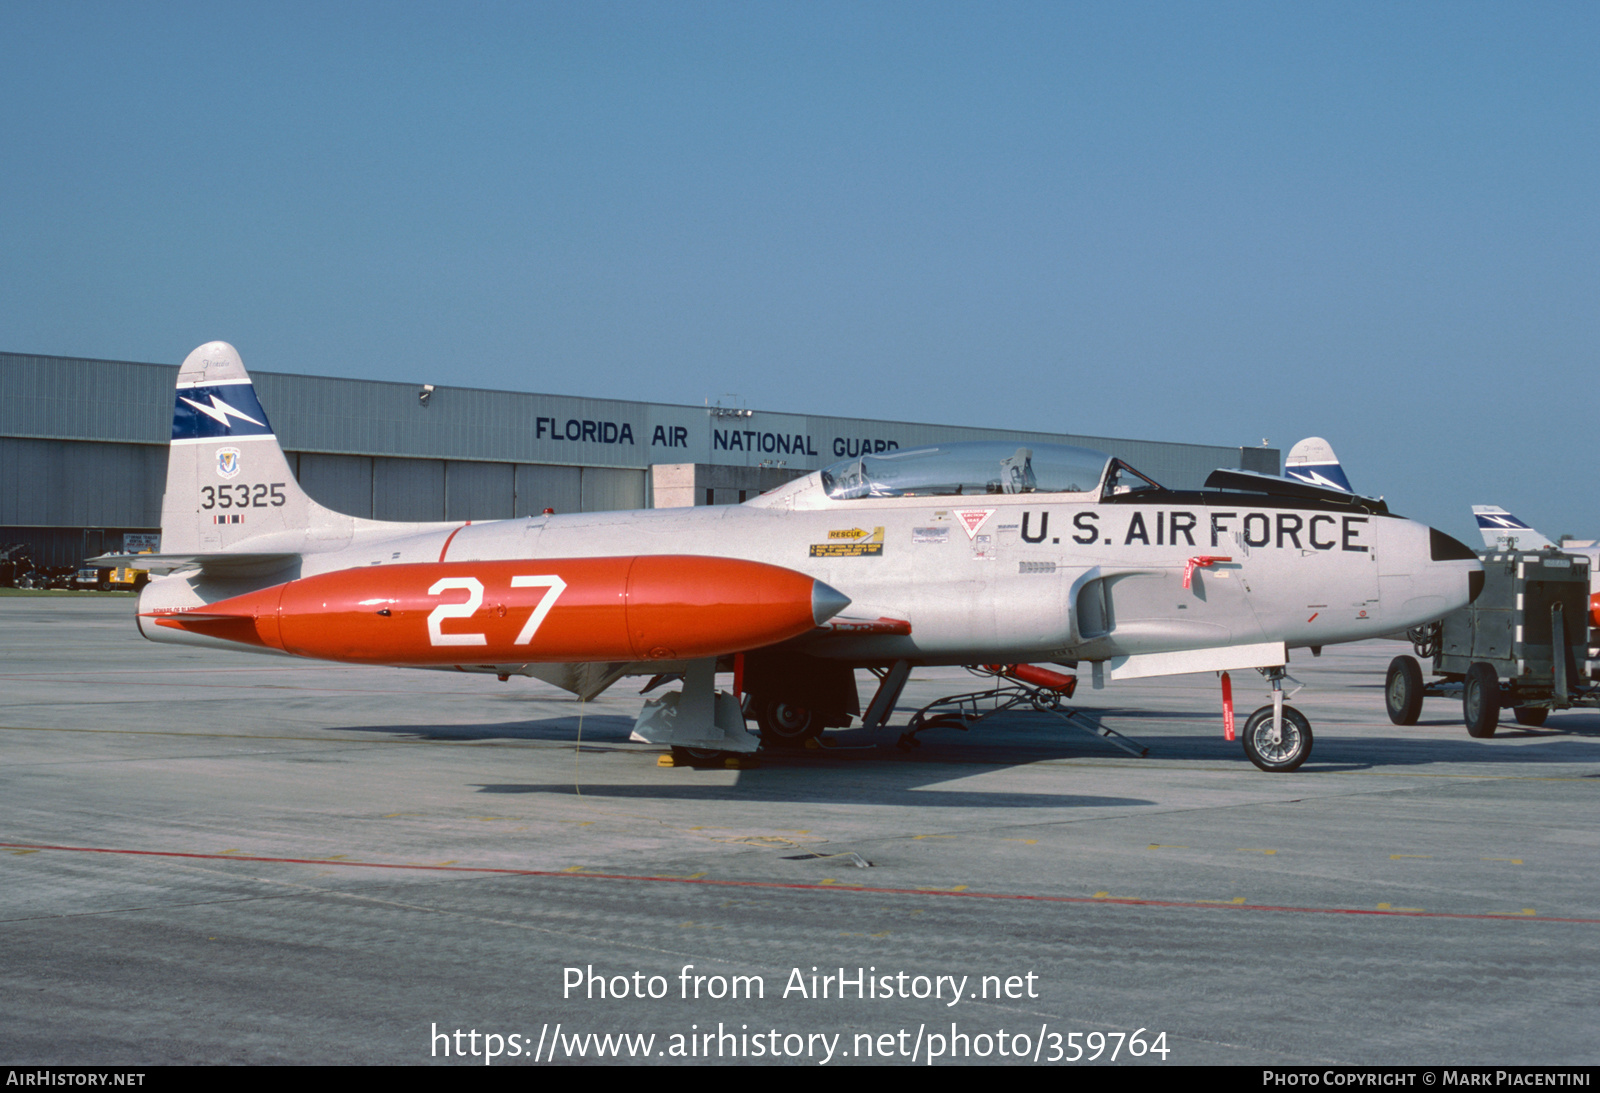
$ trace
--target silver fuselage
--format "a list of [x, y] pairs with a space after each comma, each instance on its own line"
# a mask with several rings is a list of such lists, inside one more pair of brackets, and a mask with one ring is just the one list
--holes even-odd
[[[299, 562], [272, 578], [284, 580], [344, 569], [405, 563], [680, 554], [735, 557], [783, 566], [816, 577], [851, 598], [851, 619], [889, 618], [910, 623], [910, 634], [825, 631], [797, 641], [812, 655], [864, 664], [905, 659], [920, 665], [1085, 660], [1279, 642], [1290, 648], [1331, 644], [1388, 634], [1437, 618], [1468, 602], [1473, 560], [1434, 560], [1428, 526], [1388, 514], [1214, 492], [1103, 499], [1096, 493], [831, 499], [815, 474], [738, 506], [560, 515], [488, 523], [397, 526], [348, 519], [302, 544]], [[140, 610], [192, 608], [264, 579], [215, 580], [180, 574], [151, 583]]]

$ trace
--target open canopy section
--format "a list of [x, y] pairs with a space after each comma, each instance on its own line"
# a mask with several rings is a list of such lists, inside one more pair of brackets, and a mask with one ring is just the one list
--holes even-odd
[[879, 453], [833, 464], [821, 472], [822, 485], [830, 498], [837, 500], [873, 497], [952, 496], [1066, 492], [1082, 493], [1099, 491], [1110, 457], [1102, 452], [1073, 446], [1040, 444], [1020, 448], [1013, 442], [971, 442]]

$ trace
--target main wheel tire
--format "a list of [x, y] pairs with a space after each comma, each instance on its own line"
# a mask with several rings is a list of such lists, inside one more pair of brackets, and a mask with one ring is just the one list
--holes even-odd
[[777, 699], [759, 698], [755, 703], [756, 719], [763, 744], [776, 748], [801, 748], [810, 740], [820, 735], [824, 731], [821, 716], [812, 708]]
[[1387, 714], [1393, 724], [1404, 726], [1417, 724], [1422, 707], [1424, 682], [1419, 662], [1412, 656], [1402, 655], [1394, 658], [1389, 666], [1385, 685]]
[[1514, 708], [1514, 718], [1518, 724], [1529, 727], [1538, 727], [1544, 724], [1550, 711], [1548, 707], [1518, 706]]
[[1469, 735], [1475, 738], [1488, 738], [1494, 735], [1498, 724], [1500, 708], [1500, 683], [1493, 666], [1482, 662], [1477, 662], [1470, 665], [1465, 677], [1463, 695], [1463, 709], [1464, 719]]
[[1242, 735], [1244, 748], [1248, 757], [1261, 770], [1269, 772], [1286, 772], [1296, 770], [1308, 757], [1312, 747], [1313, 739], [1309, 721], [1294, 707], [1287, 705], [1282, 706], [1282, 736], [1277, 742], [1273, 741], [1273, 706], [1267, 705], [1255, 710], [1246, 722]]
[[674, 758], [681, 765], [697, 766], [714, 765], [721, 765], [730, 753], [715, 749], [695, 748], [676, 745], [672, 745], [671, 751]]

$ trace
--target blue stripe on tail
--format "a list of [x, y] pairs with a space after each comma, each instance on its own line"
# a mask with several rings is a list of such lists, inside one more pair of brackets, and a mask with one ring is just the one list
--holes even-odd
[[209, 386], [179, 387], [176, 392], [171, 440], [217, 439], [272, 435], [272, 430], [250, 382]]

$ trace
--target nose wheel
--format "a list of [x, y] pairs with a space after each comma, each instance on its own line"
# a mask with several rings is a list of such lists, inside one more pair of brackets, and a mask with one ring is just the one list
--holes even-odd
[[1313, 738], [1309, 722], [1298, 710], [1291, 706], [1283, 705], [1280, 725], [1275, 730], [1272, 704], [1255, 710], [1246, 722], [1243, 732], [1243, 745], [1249, 759], [1261, 770], [1269, 772], [1286, 772], [1295, 770], [1305, 762], [1311, 751]]
[[1242, 742], [1248, 758], [1261, 770], [1269, 772], [1290, 772], [1301, 766], [1309, 756], [1313, 741], [1309, 720], [1295, 708], [1284, 703], [1283, 680], [1288, 677], [1281, 666], [1259, 670], [1271, 682], [1273, 703], [1256, 709], [1247, 720], [1242, 733]]

